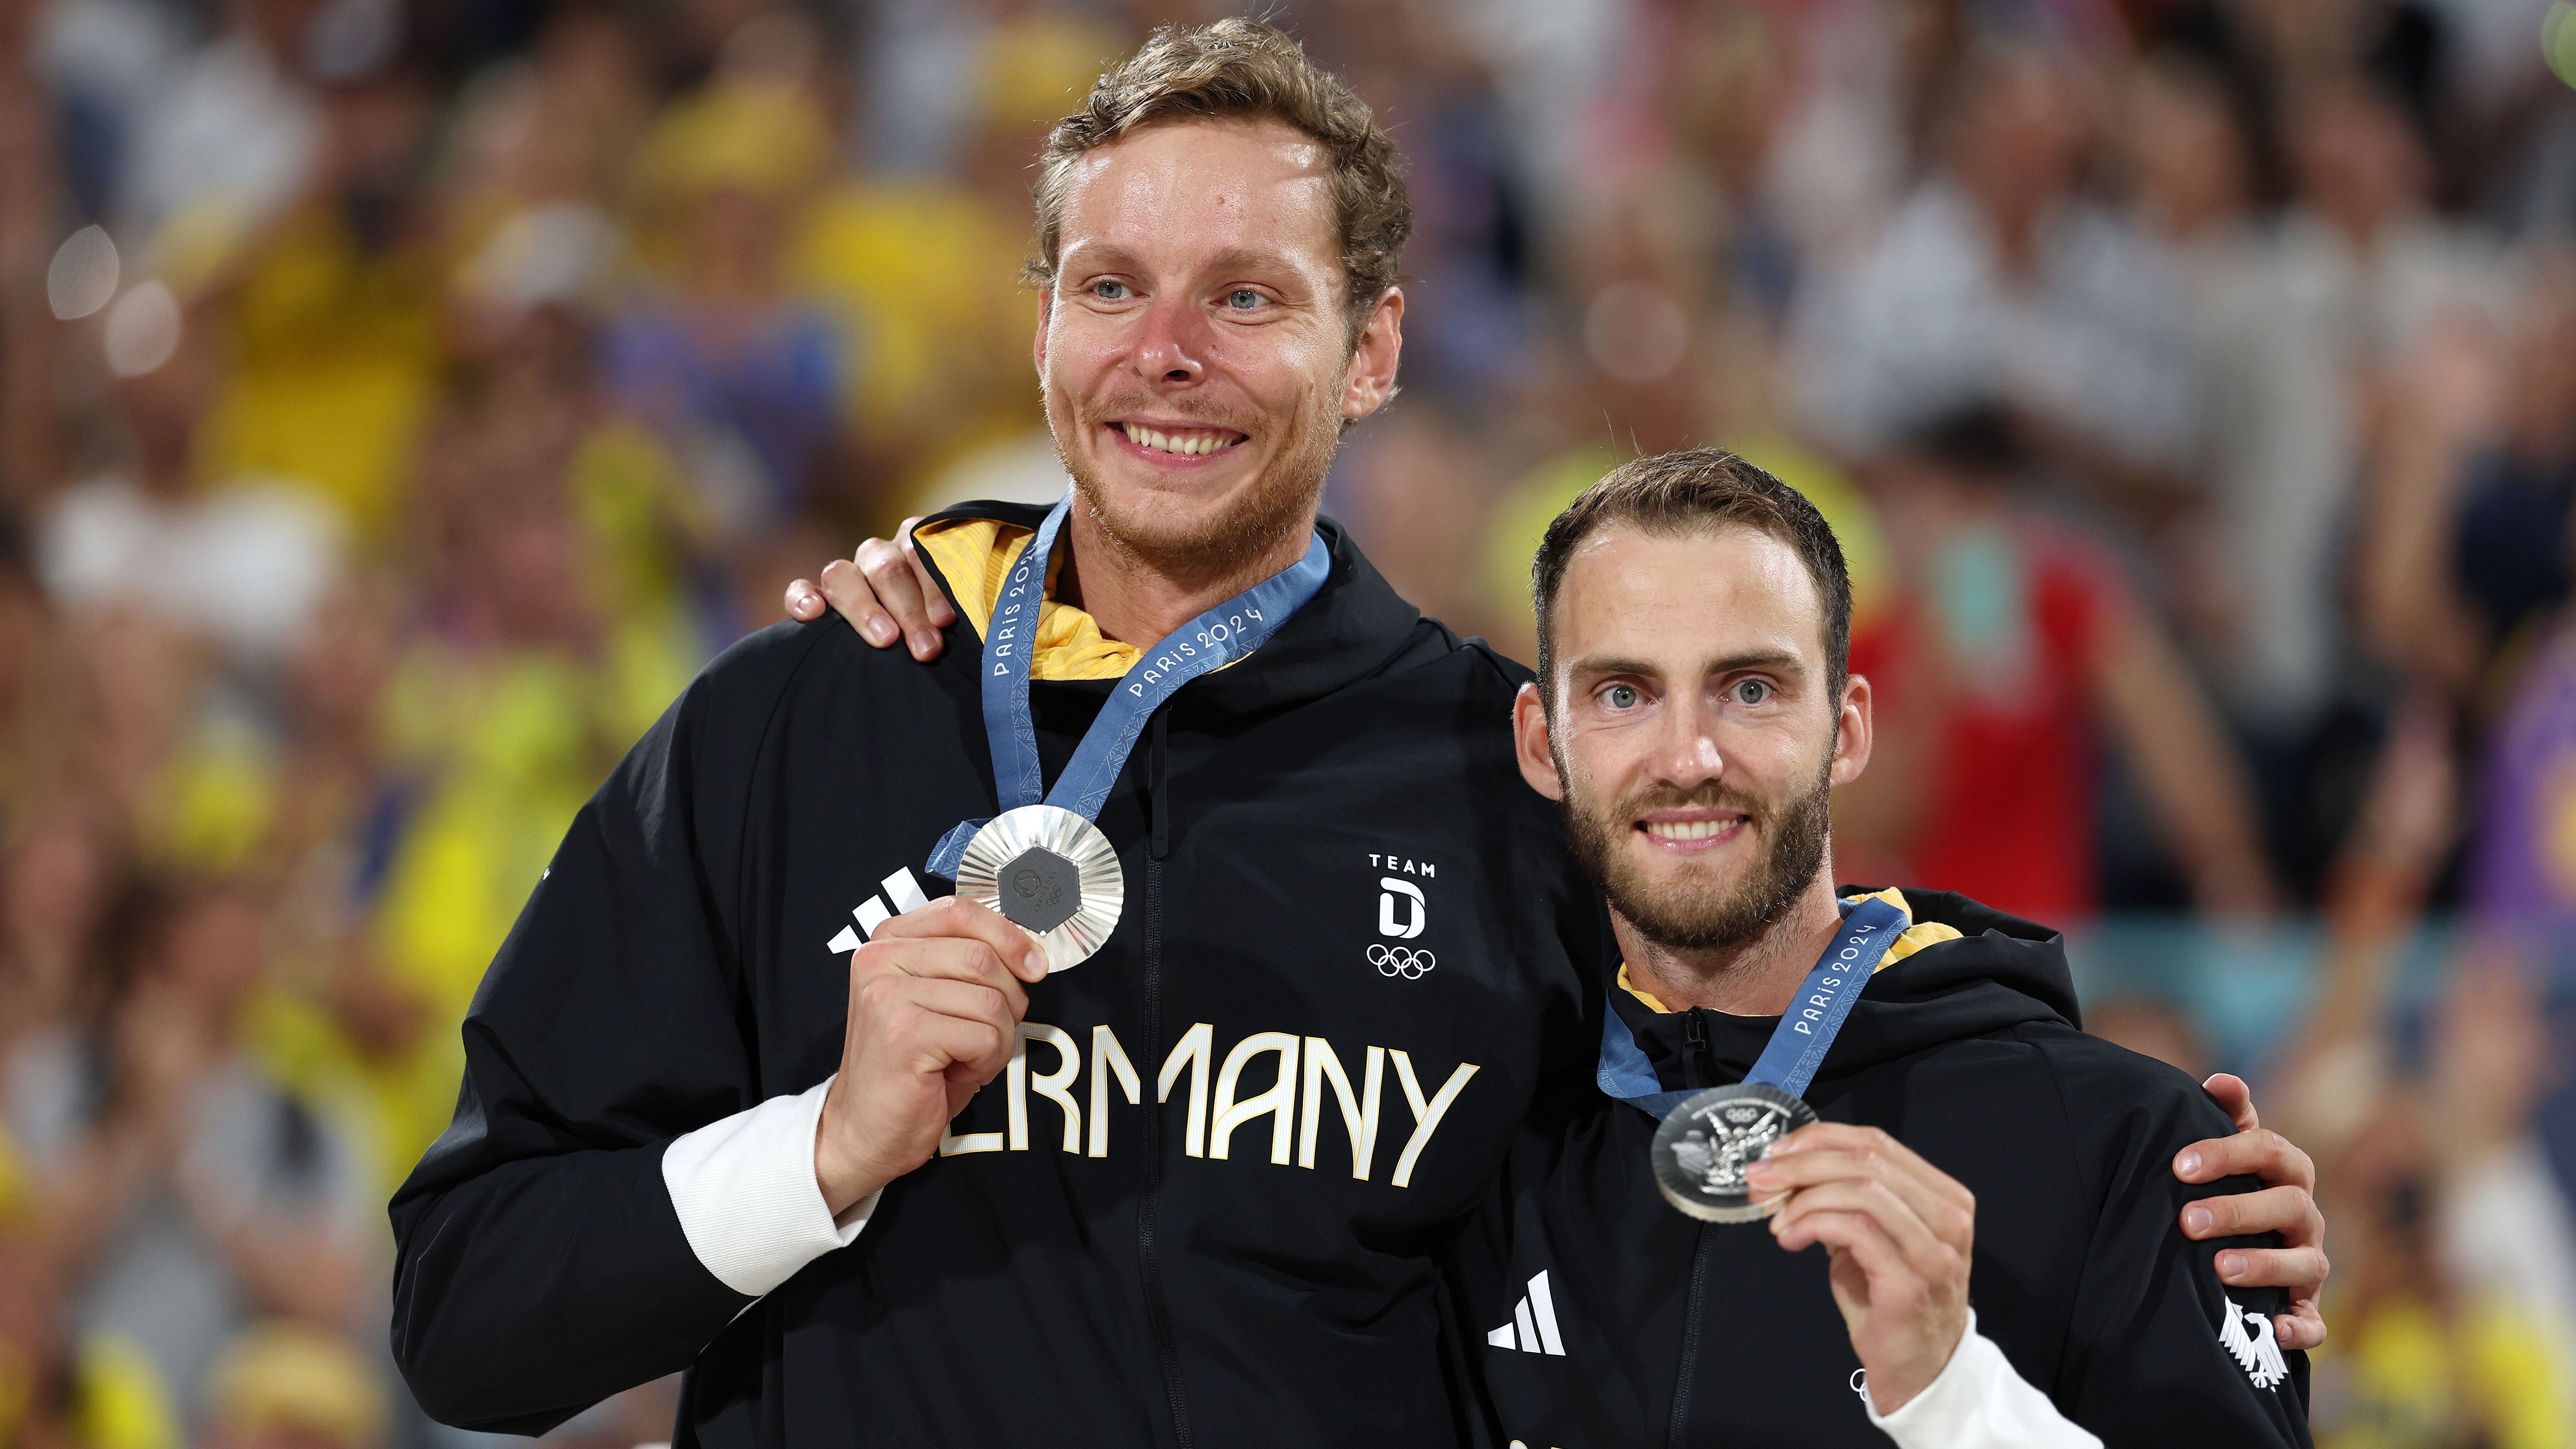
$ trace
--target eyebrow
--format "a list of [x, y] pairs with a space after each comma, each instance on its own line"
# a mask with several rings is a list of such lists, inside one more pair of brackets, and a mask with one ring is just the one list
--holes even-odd
[[1282, 269], [1294, 272], [1299, 270], [1285, 253], [1276, 249], [1267, 249], [1238, 247], [1229, 249], [1210, 260], [1210, 269], [1221, 273], [1242, 270]]
[[[1804, 663], [1794, 652], [1777, 650], [1754, 650], [1724, 657], [1709, 662], [1704, 671], [1705, 675], [1720, 675], [1755, 669], [1765, 669], [1788, 674], [1803, 675]], [[1570, 662], [1568, 674], [1595, 677], [1623, 674], [1658, 676], [1664, 672], [1660, 666], [1645, 661], [1614, 656], [1589, 656]]]
[[[1221, 274], [1252, 270], [1299, 271], [1288, 254], [1277, 249], [1234, 247], [1210, 258], [1205, 270]], [[1076, 251], [1082, 269], [1088, 271], [1108, 270], [1123, 271], [1136, 269], [1142, 260], [1134, 253], [1116, 242], [1087, 242]]]
[[1089, 242], [1066, 250], [1066, 259], [1079, 258], [1081, 266], [1088, 270], [1131, 270], [1139, 259], [1123, 246], [1108, 242]]

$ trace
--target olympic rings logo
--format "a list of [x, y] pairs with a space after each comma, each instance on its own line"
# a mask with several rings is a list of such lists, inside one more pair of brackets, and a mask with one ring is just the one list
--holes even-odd
[[1391, 947], [1383, 943], [1372, 943], [1367, 949], [1367, 959], [1383, 976], [1417, 980], [1437, 966], [1434, 952], [1406, 947]]

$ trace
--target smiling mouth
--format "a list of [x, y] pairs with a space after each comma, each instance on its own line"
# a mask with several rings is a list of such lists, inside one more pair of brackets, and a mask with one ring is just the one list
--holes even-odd
[[1212, 428], [1161, 428], [1129, 422], [1111, 423], [1139, 448], [1184, 457], [1211, 455], [1237, 447], [1248, 440], [1247, 435], [1231, 430]]
[[1723, 819], [1667, 821], [1639, 821], [1638, 828], [1657, 840], [1684, 843], [1715, 839], [1732, 833], [1746, 823], [1746, 817], [1734, 816]]

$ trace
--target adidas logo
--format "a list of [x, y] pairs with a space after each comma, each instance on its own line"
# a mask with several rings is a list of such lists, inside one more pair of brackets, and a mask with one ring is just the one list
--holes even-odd
[[857, 949], [885, 920], [927, 904], [927, 897], [908, 869], [899, 868], [881, 881], [884, 897], [872, 896], [853, 912], [857, 927], [845, 926], [826, 944], [833, 955], [847, 955]]
[[1565, 1356], [1553, 1307], [1546, 1269], [1528, 1280], [1528, 1292], [1517, 1302], [1513, 1320], [1489, 1332], [1485, 1339], [1489, 1345], [1504, 1349], [1555, 1356]]

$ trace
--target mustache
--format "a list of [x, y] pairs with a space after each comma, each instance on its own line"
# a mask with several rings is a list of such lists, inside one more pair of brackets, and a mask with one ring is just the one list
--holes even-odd
[[1195, 398], [1167, 399], [1138, 394], [1120, 396], [1080, 409], [1084, 422], [1089, 425], [1098, 425], [1123, 416], [1150, 416], [1177, 417], [1192, 424], [1228, 429], [1251, 437], [1254, 429], [1230, 411]]
[[1772, 813], [1765, 803], [1721, 781], [1688, 788], [1658, 787], [1641, 791], [1618, 802], [1614, 813], [1628, 820], [1654, 810], [1707, 808], [1736, 811], [1757, 824], [1767, 821]]

